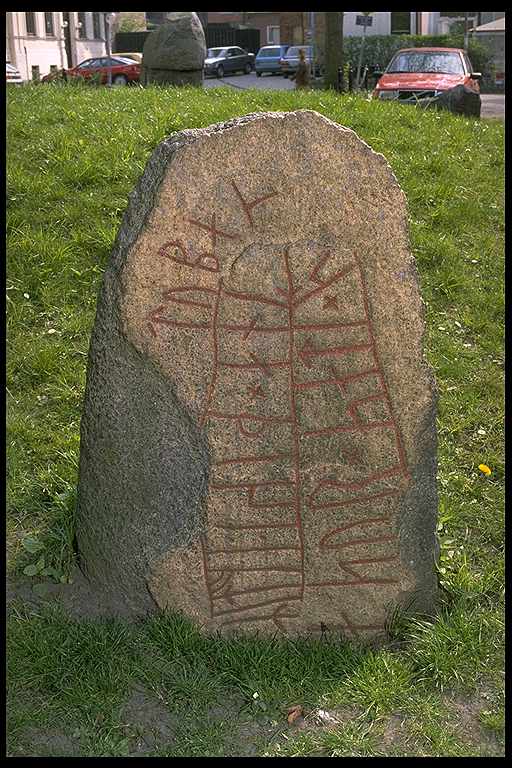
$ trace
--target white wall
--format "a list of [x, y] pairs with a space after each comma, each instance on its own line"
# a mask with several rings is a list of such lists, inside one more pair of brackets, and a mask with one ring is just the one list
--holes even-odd
[[421, 29], [423, 35], [433, 35], [437, 34], [437, 23], [439, 16], [439, 12], [421, 12]]
[[101, 39], [94, 39], [93, 20], [93, 12], [85, 12], [85, 22], [86, 38], [80, 38], [77, 26], [78, 20], [78, 13], [74, 12], [69, 14], [72, 19], [72, 42], [73, 60], [75, 65], [88, 58], [104, 55], [106, 51], [105, 46], [105, 27], [102, 13], [100, 17], [100, 29]]
[[[389, 12], [376, 12], [372, 14], [372, 26], [366, 28], [366, 35], [385, 35], [390, 34], [390, 17]], [[363, 12], [345, 12], [343, 19], [343, 30], [344, 36], [359, 36], [363, 34], [363, 27], [356, 24], [356, 17]]]
[[[46, 38], [44, 12], [34, 12], [35, 18], [35, 35], [27, 35], [25, 12], [7, 12], [6, 34], [7, 38], [6, 57], [12, 64], [18, 68], [23, 79], [28, 81], [32, 79], [32, 66], [39, 66], [40, 77], [49, 74], [51, 65], [60, 69], [68, 66], [64, 40], [63, 17], [61, 12], [53, 12], [54, 22], [54, 36]], [[92, 12], [86, 12], [86, 29], [87, 39], [79, 38], [77, 23], [78, 19], [77, 12], [70, 12], [72, 66], [87, 58], [105, 55], [104, 29], [101, 17], [100, 29], [103, 39], [93, 39], [93, 29]]]
[[55, 37], [49, 37], [45, 36], [44, 12], [35, 12], [35, 36], [27, 35], [25, 12], [12, 12], [7, 14], [11, 17], [7, 25], [7, 34], [12, 36], [7, 47], [7, 55], [15, 60], [10, 62], [17, 67], [23, 79], [32, 80], [32, 65], [38, 65], [41, 75], [47, 74], [50, 70], [50, 66], [54, 65], [60, 68], [66, 65], [64, 42], [62, 34], [62, 13], [54, 12], [53, 16]]
[[[391, 12], [375, 12], [371, 14], [372, 18], [372, 25], [366, 28], [366, 35], [387, 35], [391, 34]], [[363, 27], [356, 24], [356, 17], [362, 15], [362, 12], [344, 12], [344, 19], [343, 24], [345, 36], [361, 36], [363, 33]], [[416, 13], [411, 11], [411, 22], [410, 26], [411, 34], [416, 34]]]
[[[440, 12], [423, 12], [423, 17], [427, 19], [427, 24], [423, 23], [423, 34], [438, 35], [449, 34], [451, 24], [458, 20], [454, 17], [443, 17]], [[464, 12], [460, 12], [459, 21], [464, 21]], [[473, 25], [472, 17], [469, 17], [470, 27]], [[482, 13], [482, 17], [490, 14]], [[494, 14], [491, 15], [498, 15], [498, 13]]]

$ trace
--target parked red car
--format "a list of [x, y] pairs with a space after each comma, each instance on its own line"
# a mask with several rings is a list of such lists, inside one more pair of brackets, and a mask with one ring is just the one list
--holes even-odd
[[412, 103], [424, 106], [437, 105], [465, 115], [480, 116], [481, 104], [479, 81], [482, 75], [474, 71], [467, 54], [463, 49], [453, 48], [424, 48], [402, 49], [395, 54], [385, 71], [380, 77], [373, 93], [374, 98], [396, 100], [402, 103]]
[[[140, 76], [140, 63], [131, 58], [121, 56], [116, 56], [93, 58], [85, 60], [73, 68], [64, 70], [63, 75], [65, 79], [74, 79], [79, 78], [87, 80], [93, 77], [98, 78], [101, 84], [106, 84], [109, 69], [112, 74], [112, 85], [118, 86], [122, 85], [126, 85], [133, 82], [139, 82]], [[56, 76], [52, 73], [42, 78], [42, 82], [49, 82]]]

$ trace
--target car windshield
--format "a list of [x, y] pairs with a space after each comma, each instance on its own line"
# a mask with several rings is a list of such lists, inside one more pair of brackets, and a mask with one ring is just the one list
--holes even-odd
[[225, 55], [226, 49], [220, 48], [209, 48], [207, 54], [207, 58], [217, 58]]
[[286, 53], [286, 57], [298, 57], [300, 52], [298, 51], [303, 50], [306, 56], [309, 56], [310, 50], [309, 46], [300, 46], [298, 47], [292, 47], [288, 49]]
[[280, 47], [274, 47], [272, 48], [265, 48], [260, 50], [258, 54], [258, 57], [274, 57], [280, 55], [281, 50]]
[[398, 54], [392, 61], [386, 71], [388, 73], [428, 73], [451, 74], [464, 74], [461, 58], [458, 53], [428, 52], [411, 52]]

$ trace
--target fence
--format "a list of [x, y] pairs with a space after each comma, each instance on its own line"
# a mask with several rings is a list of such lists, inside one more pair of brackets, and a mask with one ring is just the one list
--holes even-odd
[[[251, 28], [243, 29], [236, 29], [223, 25], [216, 25], [212, 24], [207, 26], [206, 33], [206, 43], [208, 48], [213, 47], [238, 46], [247, 50], [248, 52], [257, 53], [260, 46], [260, 30]], [[113, 46], [113, 52], [117, 53], [128, 52], [142, 52], [146, 38], [153, 31], [141, 31], [137, 32], [120, 32], [116, 33]]]

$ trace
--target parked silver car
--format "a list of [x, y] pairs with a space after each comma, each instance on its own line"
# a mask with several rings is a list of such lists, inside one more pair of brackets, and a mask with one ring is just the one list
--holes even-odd
[[207, 52], [207, 56], [204, 62], [204, 71], [205, 75], [214, 75], [221, 79], [225, 73], [240, 71], [248, 75], [254, 68], [254, 54], [250, 53], [239, 47], [232, 46], [228, 47], [209, 48]]
[[281, 71], [285, 78], [290, 74], [294, 74], [297, 70], [299, 62], [299, 51], [303, 50], [305, 54], [305, 59], [308, 65], [311, 65], [312, 51], [312, 47], [308, 45], [302, 45], [298, 46], [293, 46], [289, 47], [284, 56], [279, 60]]

